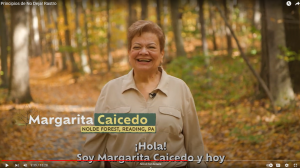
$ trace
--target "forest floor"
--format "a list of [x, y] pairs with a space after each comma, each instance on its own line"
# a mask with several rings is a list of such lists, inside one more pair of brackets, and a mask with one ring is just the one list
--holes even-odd
[[[270, 160], [275, 160], [282, 165], [286, 163], [292, 164], [296, 162], [291, 160], [297, 160], [300, 165], [300, 95], [297, 95], [297, 99], [291, 106], [284, 108], [278, 108], [279, 114], [272, 114], [269, 110], [269, 101], [265, 99], [257, 99], [259, 92], [254, 78], [240, 57], [230, 58], [220, 56], [212, 58], [209, 72], [204, 69], [204, 60], [198, 57], [177, 59], [165, 68], [169, 74], [176, 76], [184, 80], [189, 86], [193, 94], [198, 111], [199, 120], [207, 153], [211, 155], [226, 155], [223, 165], [216, 162], [209, 163], [210, 167], [265, 167], [267, 163], [276, 163]], [[82, 75], [75, 81], [72, 73], [59, 71], [55, 68], [51, 68], [47, 65], [41, 65], [38, 58], [30, 58], [30, 86], [34, 103], [20, 105], [12, 104], [1, 105], [0, 128], [0, 159], [60, 159], [77, 160], [76, 155], [81, 152], [85, 137], [80, 131], [80, 124], [55, 126], [56, 125], [26, 125], [27, 114], [47, 117], [74, 117], [78, 116], [93, 117], [93, 109], [102, 88], [107, 81], [127, 73], [128, 69], [121, 71], [102, 74], [98, 73], [91, 75]], [[42, 163], [54, 166], [80, 167], [77, 162], [30, 162], [26, 163]], [[258, 69], [258, 56], [250, 56], [251, 63]], [[211, 78], [211, 87], [205, 77], [209, 73]], [[0, 98], [8, 92], [2, 89]], [[4, 103], [1, 98], [0, 103]], [[22, 164], [23, 162], [15, 162]]]

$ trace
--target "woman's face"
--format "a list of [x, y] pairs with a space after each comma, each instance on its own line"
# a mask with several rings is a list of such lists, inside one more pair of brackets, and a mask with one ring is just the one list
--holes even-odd
[[158, 38], [155, 34], [148, 32], [146, 32], [141, 34], [141, 36], [135, 35], [131, 42], [131, 47], [129, 53], [129, 62], [135, 71], [155, 71], [163, 60], [164, 52], [164, 51], [160, 52], [160, 46]]

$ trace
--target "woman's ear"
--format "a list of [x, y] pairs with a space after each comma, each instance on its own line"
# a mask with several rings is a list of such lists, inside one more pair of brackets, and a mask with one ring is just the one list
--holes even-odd
[[162, 51], [161, 54], [161, 58], [160, 67], [163, 63], [164, 57], [164, 51]]
[[165, 50], [161, 51], [162, 59], [164, 56], [164, 51]]

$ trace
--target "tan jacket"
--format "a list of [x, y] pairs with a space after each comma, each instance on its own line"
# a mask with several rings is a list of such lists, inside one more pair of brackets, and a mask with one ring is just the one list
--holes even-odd
[[[98, 155], [115, 156], [115, 155], [124, 156], [128, 155], [136, 157], [137, 153], [150, 156], [150, 160], [154, 160], [154, 154], [165, 155], [185, 156], [185, 154], [194, 156], [194, 160], [197, 160], [197, 156], [203, 156], [201, 164], [197, 164], [197, 161], [191, 162], [153, 162], [153, 164], [148, 162], [126, 162], [122, 164], [118, 162], [110, 162], [112, 167], [180, 167], [186, 165], [189, 167], [206, 167], [204, 147], [196, 110], [192, 95], [187, 85], [182, 80], [169, 75], [162, 68], [158, 68], [162, 73], [161, 79], [157, 87], [153, 92], [157, 93], [154, 98], [150, 98], [146, 101], [135, 85], [133, 77], [133, 69], [128, 74], [108, 82], [103, 88], [96, 104], [95, 113], [156, 113], [156, 133], [105, 133], [87, 134], [87, 138], [83, 148], [82, 156], [95, 156], [94, 160], [98, 160]], [[163, 151], [148, 150], [135, 152], [135, 145], [140, 142], [150, 144], [156, 143], [161, 144], [167, 141], [167, 150]], [[84, 162], [84, 167], [99, 167], [101, 162], [94, 162], [91, 164]]]

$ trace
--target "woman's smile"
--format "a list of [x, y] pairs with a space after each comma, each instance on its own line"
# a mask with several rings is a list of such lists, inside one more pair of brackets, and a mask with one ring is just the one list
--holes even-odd
[[161, 64], [163, 57], [163, 50], [161, 53], [158, 37], [153, 33], [147, 32], [143, 32], [140, 36], [136, 35], [132, 40], [132, 43], [131, 48], [128, 54], [129, 54], [129, 61], [131, 65], [136, 72], [138, 71], [155, 72], [157, 71], [157, 67]]
[[151, 62], [153, 60], [149, 59], [140, 58], [136, 60], [139, 62]]

